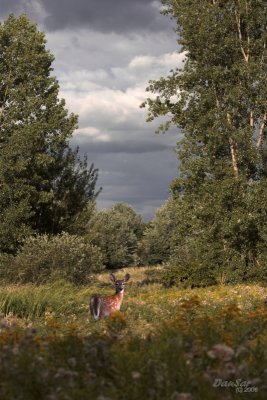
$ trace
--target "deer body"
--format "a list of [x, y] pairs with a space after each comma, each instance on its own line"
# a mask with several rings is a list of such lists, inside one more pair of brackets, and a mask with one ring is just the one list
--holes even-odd
[[123, 280], [117, 280], [113, 274], [110, 274], [110, 278], [115, 285], [116, 293], [112, 295], [102, 295], [96, 294], [91, 297], [90, 302], [90, 311], [92, 316], [94, 320], [102, 319], [110, 315], [116, 311], [120, 310], [121, 305], [123, 300], [124, 292], [124, 284], [130, 279], [130, 275], [126, 274]]

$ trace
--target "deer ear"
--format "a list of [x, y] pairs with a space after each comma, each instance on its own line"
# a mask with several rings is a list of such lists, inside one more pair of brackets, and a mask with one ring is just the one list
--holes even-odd
[[113, 273], [111, 273], [110, 275], [110, 279], [113, 283], [114, 281], [115, 283], [116, 279]]
[[123, 282], [127, 282], [130, 278], [130, 274], [126, 274], [123, 280], [125, 281]]

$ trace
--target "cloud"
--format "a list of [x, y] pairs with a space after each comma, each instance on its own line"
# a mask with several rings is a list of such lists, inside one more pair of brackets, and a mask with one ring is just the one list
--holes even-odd
[[[124, 37], [116, 33], [109, 36], [104, 33], [97, 33], [82, 29], [74, 32], [66, 31], [49, 34], [49, 42], [57, 37], [62, 47], [61, 55], [56, 54], [56, 60], [60, 59], [60, 69], [57, 64], [58, 77], [61, 87], [60, 95], [66, 99], [67, 108], [79, 115], [79, 128], [76, 132], [72, 141], [73, 146], [79, 145], [81, 154], [86, 154], [89, 162], [99, 168], [99, 185], [104, 188], [98, 199], [98, 207], [109, 207], [120, 200], [129, 203], [147, 219], [152, 218], [155, 209], [161, 205], [169, 195], [169, 184], [177, 174], [177, 157], [174, 151], [177, 139], [177, 132], [173, 131], [165, 135], [155, 135], [154, 131], [161, 120], [150, 124], [146, 123], [147, 111], [139, 107], [149, 94], [145, 90], [149, 80], [165, 76], [171, 68], [182, 66], [183, 54], [178, 54], [170, 44], [170, 37], [164, 34], [153, 37], [149, 35], [142, 37], [138, 35]], [[76, 46], [72, 46], [71, 54], [63, 50], [71, 36]], [[99, 44], [99, 57], [95, 56], [95, 42]], [[83, 59], [79, 54], [83, 54]]]
[[39, 24], [42, 24], [47, 31], [58, 31], [67, 28], [74, 29], [82, 26], [88, 29], [100, 32], [118, 32], [153, 31], [151, 32], [164, 31], [166, 28], [166, 18], [160, 14], [161, 4], [159, 0], [74, 0], [1, 0], [1, 14], [4, 18], [11, 10], [16, 14], [26, 13]]
[[175, 43], [175, 33], [171, 30], [164, 32], [156, 32], [152, 35], [148, 33], [135, 32], [127, 35], [116, 33], [97, 32], [90, 29], [79, 27], [72, 30], [68, 29], [47, 33], [48, 47], [55, 56], [55, 70], [62, 72], [71, 73], [82, 70], [93, 71], [105, 71], [111, 74], [119, 68], [125, 68], [136, 57], [149, 56], [160, 60], [162, 54], [170, 54], [177, 50]]
[[5, 18], [12, 12], [16, 15], [25, 14], [29, 15], [30, 18], [38, 23], [42, 23], [50, 14], [46, 11], [44, 3], [42, 1], [34, 0], [1, 0], [0, 17]]
[[[68, 27], [74, 28], [81, 25], [92, 30], [104, 32], [127, 32], [141, 30], [157, 31], [166, 29], [166, 22], [159, 12], [160, 2], [148, 0], [118, 0], [114, 1], [106, 0], [74, 0], [64, 0], [64, 6], [62, 4], [62, 0], [40, 0], [49, 15], [44, 21], [45, 25], [48, 30], [57, 30]], [[62, 6], [64, 9], [64, 13], [62, 13]]]
[[90, 160], [95, 160], [95, 165], [99, 167], [99, 179], [98, 184], [104, 188], [98, 199], [98, 206], [106, 208], [119, 201], [128, 203], [133, 205], [137, 211], [143, 215], [146, 219], [151, 219], [155, 209], [163, 203], [169, 195], [169, 189], [168, 185], [177, 174], [177, 162], [175, 153], [168, 148], [161, 151], [156, 151], [149, 153], [105, 153], [101, 154], [89, 153], [88, 154]]
[[120, 153], [131, 154], [145, 154], [159, 152], [168, 150], [168, 152], [171, 148], [170, 144], [163, 143], [155, 140], [151, 141], [147, 140], [140, 142], [130, 139], [131, 140], [127, 139], [123, 141], [110, 141], [110, 137], [104, 138], [106, 137], [101, 138], [97, 137], [97, 140], [88, 140], [88, 132], [86, 132], [86, 135], [78, 134], [75, 135], [71, 143], [80, 147], [82, 151], [88, 154], [90, 153], [95, 156], [97, 154], [109, 154], [111, 153], [116, 154]]
[[158, 67], [170, 67], [170, 68], [181, 63], [184, 58], [184, 53], [179, 54], [176, 52], [171, 52], [173, 53], [167, 53], [163, 54], [160, 58], [155, 56], [147, 55], [138, 55], [133, 58], [129, 64], [129, 68], [134, 70], [138, 69], [139, 70], [144, 68], [147, 69], [152, 67], [156, 65]]
[[[184, 55], [176, 52], [162, 54], [160, 57], [149, 54], [128, 56], [128, 63], [121, 64], [119, 59], [117, 59], [117, 65], [107, 67], [93, 68], [89, 62], [87, 68], [80, 69], [58, 70], [61, 72], [58, 77], [61, 86], [61, 90], [60, 94], [66, 101], [68, 108], [79, 115], [79, 125], [85, 136], [87, 128], [89, 136], [92, 136], [92, 129], [95, 129], [95, 134], [101, 141], [110, 139], [115, 140], [123, 139], [127, 133], [134, 132], [136, 141], [142, 142], [145, 132], [152, 128], [146, 122], [147, 114], [147, 110], [140, 110], [140, 104], [145, 100], [148, 95], [146, 89], [149, 80], [157, 78], [168, 73], [169, 69], [177, 66], [181, 66]], [[110, 46], [112, 47], [112, 39], [110, 39]], [[70, 58], [66, 63], [71, 64]], [[100, 132], [104, 136], [100, 139]]]

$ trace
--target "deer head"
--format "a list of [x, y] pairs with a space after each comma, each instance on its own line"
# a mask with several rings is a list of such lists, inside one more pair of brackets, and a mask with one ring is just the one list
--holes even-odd
[[121, 280], [116, 279], [115, 275], [112, 273], [111, 272], [110, 277], [111, 281], [115, 284], [115, 287], [116, 293], [122, 293], [124, 291], [124, 287], [125, 283], [129, 281], [130, 277], [130, 274], [126, 274], [124, 278]]

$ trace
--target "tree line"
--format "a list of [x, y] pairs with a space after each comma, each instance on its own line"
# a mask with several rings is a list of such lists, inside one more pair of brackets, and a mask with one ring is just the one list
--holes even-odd
[[[0, 213], [1, 217], [0, 244], [2, 271], [10, 270], [10, 275], [17, 276], [19, 272], [22, 280], [30, 280], [35, 268], [41, 279], [53, 275], [61, 277], [72, 276], [74, 282], [82, 282], [88, 274], [106, 268], [117, 268], [129, 265], [160, 264], [164, 266], [162, 278], [166, 285], [203, 286], [222, 282], [267, 281], [266, 223], [267, 219], [267, 151], [266, 142], [267, 120], [267, 3], [263, 0], [162, 0], [164, 12], [176, 22], [179, 49], [184, 55], [184, 66], [170, 71], [168, 76], [149, 82], [148, 90], [153, 95], [141, 105], [148, 108], [148, 121], [164, 116], [166, 122], [159, 126], [158, 132], [166, 132], [170, 126], [176, 127], [180, 138], [177, 144], [177, 155], [180, 162], [178, 176], [171, 184], [171, 196], [157, 211], [153, 220], [145, 224], [140, 216], [128, 205], [119, 203], [107, 210], [97, 211], [95, 206], [99, 191], [96, 187], [98, 171], [69, 146], [69, 141], [73, 132], [77, 127], [77, 117], [66, 110], [64, 101], [58, 99], [58, 82], [51, 74], [53, 57], [45, 46], [45, 36], [24, 16], [16, 18], [12, 15], [0, 25]], [[56, 249], [61, 249], [58, 253], [66, 256], [64, 261], [49, 262]], [[37, 258], [42, 261], [35, 267], [29, 267]], [[57, 265], [66, 265], [58, 270]]]

